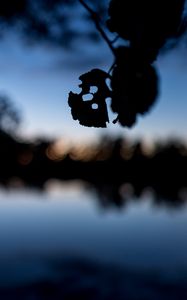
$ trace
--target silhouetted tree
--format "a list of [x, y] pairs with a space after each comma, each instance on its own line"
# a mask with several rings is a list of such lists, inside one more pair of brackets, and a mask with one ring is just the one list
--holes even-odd
[[20, 124], [21, 118], [20, 114], [18, 110], [14, 105], [11, 100], [7, 96], [3, 95], [0, 95], [0, 130], [2, 131], [15, 133], [16, 127]]

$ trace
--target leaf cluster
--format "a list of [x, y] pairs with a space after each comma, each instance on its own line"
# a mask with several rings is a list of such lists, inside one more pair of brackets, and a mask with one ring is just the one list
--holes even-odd
[[[111, 110], [117, 114], [117, 118], [112, 122], [128, 127], [132, 127], [136, 122], [138, 115], [143, 115], [149, 111], [158, 98], [159, 92], [159, 80], [156, 68], [154, 64], [160, 52], [171, 40], [180, 36], [184, 22], [183, 16], [185, 0], [141, 0], [111, 0], [109, 4], [107, 26], [109, 31], [116, 34], [123, 41], [122, 45], [115, 46], [110, 40], [100, 25], [99, 20], [90, 7], [82, 0], [80, 1], [89, 12], [98, 30], [112, 51], [114, 58], [114, 62], [108, 73], [101, 70], [97, 70], [97, 83], [91, 75], [95, 74], [93, 70], [81, 76], [83, 82], [81, 86], [82, 90], [80, 94], [69, 93], [69, 104], [72, 110], [73, 118], [78, 119], [81, 125], [99, 127], [106, 127], [106, 122], [108, 122], [106, 103], [107, 96], [102, 91], [106, 89], [106, 80], [109, 79], [110, 83]], [[89, 80], [89, 87], [96, 85], [99, 91], [93, 95], [93, 99], [84, 100], [84, 95], [87, 93], [85, 80]], [[97, 108], [93, 107], [93, 103], [97, 104]], [[124, 47], [124, 43], [129, 44]]]

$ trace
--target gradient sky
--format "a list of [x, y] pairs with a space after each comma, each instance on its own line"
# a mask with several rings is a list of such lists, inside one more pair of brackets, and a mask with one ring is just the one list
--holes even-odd
[[127, 129], [123, 128], [118, 125], [110, 124], [107, 129], [86, 128], [79, 125], [78, 121], [73, 121], [71, 115], [67, 102], [69, 90], [76, 91], [79, 82], [78, 77], [83, 73], [88, 71], [93, 68], [98, 67], [108, 70], [112, 62], [112, 57], [108, 49], [104, 43], [93, 45], [91, 42], [90, 45], [82, 43], [76, 50], [74, 49], [70, 52], [58, 49], [46, 48], [39, 46], [28, 47], [23, 45], [21, 41], [12, 34], [4, 39], [0, 41], [0, 92], [9, 95], [13, 101], [21, 111], [23, 116], [23, 120], [20, 131], [23, 136], [44, 136], [66, 137], [72, 140], [94, 138], [102, 134], [125, 134], [130, 137], [161, 138], [166, 138], [172, 136], [177, 136], [187, 138], [187, 101], [186, 97], [187, 91], [187, 72], [186, 51], [183, 47], [172, 51], [166, 55], [159, 58], [156, 64], [160, 78], [160, 95], [156, 104], [146, 116], [140, 117], [135, 126], [131, 129]]

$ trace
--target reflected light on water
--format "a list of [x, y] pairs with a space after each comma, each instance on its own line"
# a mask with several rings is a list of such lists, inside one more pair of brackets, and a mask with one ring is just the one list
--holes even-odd
[[[179, 278], [181, 284], [187, 283], [187, 241], [186, 237], [187, 219], [187, 205], [180, 210], [171, 210], [165, 206], [156, 207], [151, 193], [146, 193], [139, 199], [133, 197], [123, 206], [117, 210], [112, 207], [108, 210], [103, 210], [98, 204], [97, 196], [89, 186], [79, 181], [75, 181], [68, 184], [61, 184], [57, 181], [49, 181], [46, 185], [46, 192], [24, 190], [0, 190], [0, 296], [2, 288], [8, 287], [8, 291], [19, 285], [22, 290], [27, 287], [29, 293], [36, 289], [35, 284], [39, 285], [47, 281], [49, 285], [54, 285], [54, 290], [58, 289], [58, 284], [63, 285], [63, 292], [67, 286], [67, 281], [71, 278], [70, 291], [77, 281], [79, 286], [84, 292], [88, 281], [94, 284], [96, 290], [102, 292], [104, 287], [114, 288], [114, 281], [108, 278], [116, 277], [117, 291], [122, 294], [120, 299], [127, 295], [127, 299], [138, 299], [131, 295], [134, 289], [124, 290], [125, 283], [129, 282], [128, 287], [139, 285], [140, 293], [144, 294], [144, 287], [150, 289], [159, 297], [159, 286], [172, 286], [177, 294]], [[121, 194], [128, 193], [132, 196], [132, 186], [127, 184], [121, 186]], [[178, 300], [178, 298], [164, 298]], [[147, 300], [151, 298], [139, 298]], [[53, 294], [53, 299], [57, 299]], [[93, 299], [89, 297], [83, 299]]]
[[89, 186], [89, 184], [87, 184], [79, 180], [76, 180], [64, 183], [62, 181], [54, 179], [51, 179], [47, 181], [44, 187], [44, 190], [47, 192], [48, 196], [58, 196], [61, 200], [64, 196], [68, 195], [69, 196], [73, 196], [78, 199], [79, 199], [84, 192], [85, 192], [85, 188]]

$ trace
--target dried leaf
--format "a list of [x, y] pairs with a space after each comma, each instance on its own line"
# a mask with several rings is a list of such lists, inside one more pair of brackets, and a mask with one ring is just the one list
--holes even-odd
[[[69, 94], [69, 98], [68, 103], [71, 108], [72, 115], [74, 120], [79, 120], [80, 125], [91, 127], [106, 127], [106, 123], [109, 121], [106, 103], [106, 98], [111, 97], [111, 92], [106, 84], [106, 80], [109, 76], [107, 73], [99, 69], [94, 69], [89, 72], [82, 75], [78, 78], [83, 82], [78, 86], [83, 90], [78, 94], [71, 92]], [[85, 96], [86, 96], [91, 99], [85, 100]], [[91, 90], [95, 90], [94, 92]]]

